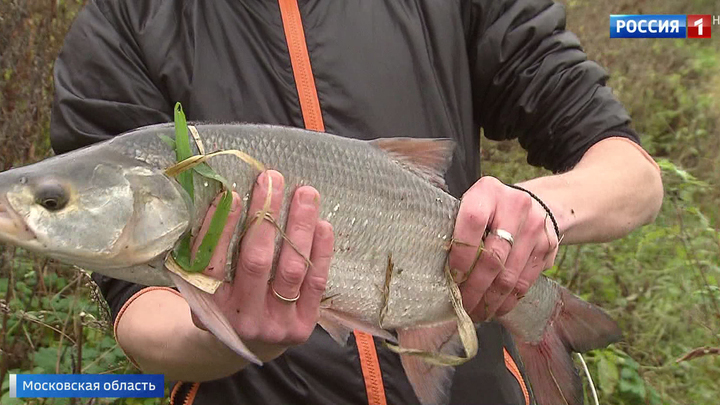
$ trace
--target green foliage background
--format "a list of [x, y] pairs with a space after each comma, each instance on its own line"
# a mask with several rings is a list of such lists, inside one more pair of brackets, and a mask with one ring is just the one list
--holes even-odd
[[[568, 0], [568, 27], [580, 37], [589, 56], [606, 67], [612, 76], [609, 84], [631, 112], [636, 130], [642, 134], [643, 144], [662, 166], [666, 197], [657, 221], [614, 243], [563, 247], [555, 267], [547, 272], [582, 297], [605, 308], [619, 321], [626, 335], [623, 343], [585, 356], [603, 404], [620, 405], [663, 404], [718, 404], [720, 373], [720, 356], [710, 354], [679, 362], [679, 358], [695, 349], [720, 347], [720, 163], [720, 29], [715, 29], [713, 40], [678, 40], [608, 39], [608, 14], [720, 14], [717, 0]], [[95, 302], [87, 275], [16, 249], [0, 247], [0, 404], [24, 403], [7, 397], [8, 373], [124, 373], [135, 372], [115, 343], [104, 309]], [[52, 97], [51, 66], [73, 17], [82, 5], [83, 0], [0, 0], [0, 170], [40, 160], [50, 154], [48, 141], [49, 109]], [[515, 142], [482, 142], [483, 172], [506, 181], [518, 181], [547, 173], [525, 164], [525, 155]], [[36, 400], [37, 404], [92, 403], [150, 404], [156, 400], [77, 400]]]

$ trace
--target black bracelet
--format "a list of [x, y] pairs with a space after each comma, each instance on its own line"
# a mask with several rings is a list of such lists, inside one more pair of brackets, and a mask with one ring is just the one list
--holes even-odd
[[549, 208], [540, 198], [530, 191], [526, 189], [516, 185], [512, 184], [506, 184], [508, 187], [522, 191], [526, 192], [528, 194], [539, 203], [542, 207], [547, 213], [552, 223], [558, 239], [558, 242], [562, 241], [562, 239], [557, 222], [554, 216]]

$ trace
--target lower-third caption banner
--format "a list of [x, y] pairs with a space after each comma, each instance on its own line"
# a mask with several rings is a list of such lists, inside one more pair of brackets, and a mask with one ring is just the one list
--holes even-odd
[[111, 374], [10, 374], [10, 397], [21, 398], [111, 398], [156, 398], [164, 396], [164, 376], [160, 374], [127, 374], [123, 375]]

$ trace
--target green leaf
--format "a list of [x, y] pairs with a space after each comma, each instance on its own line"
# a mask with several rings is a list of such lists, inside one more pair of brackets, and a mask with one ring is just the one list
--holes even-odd
[[[218, 174], [207, 164], [203, 163], [188, 171], [184, 171], [177, 176], [180, 183], [192, 200], [194, 200], [193, 171], [203, 176], [222, 183], [226, 191], [217, 206], [207, 233], [204, 237], [192, 263], [191, 260], [191, 237], [189, 233], [185, 235], [174, 252], [173, 257], [182, 268], [189, 272], [199, 272], [206, 268], [214, 251], [227, 220], [232, 203], [231, 187], [226, 179]], [[175, 144], [176, 156], [178, 163], [192, 156], [186, 119], [179, 101], [175, 107]]]
[[[187, 122], [181, 105], [178, 101], [175, 106], [174, 112], [175, 130], [176, 157], [178, 162], [182, 161], [192, 156], [192, 152], [190, 146], [188, 133]], [[178, 174], [178, 180], [182, 187], [189, 195], [191, 200], [194, 201], [194, 189], [192, 173], [191, 171], [186, 171]]]
[[175, 150], [176, 148], [176, 144], [175, 140], [163, 134], [158, 134], [159, 138], [168, 145], [171, 149]]
[[597, 366], [598, 368], [598, 373], [599, 383], [601, 390], [607, 397], [611, 397], [614, 393], [616, 389], [620, 376], [618, 368], [614, 361], [606, 355], [601, 355]]
[[175, 250], [173, 256], [178, 265], [187, 271], [191, 266], [190, 260], [191, 254], [191, 238], [190, 234], [186, 234], [182, 239]]
[[9, 391], [6, 391], [2, 396], [0, 403], [7, 405], [20, 405], [24, 404], [24, 400], [21, 398], [11, 398], [10, 395]]
[[[56, 347], [40, 347], [34, 354], [33, 359], [35, 366], [41, 369], [43, 373], [55, 373], [58, 360], [58, 351]], [[70, 355], [67, 353], [61, 358], [60, 365], [60, 372], [65, 373], [70, 372], [69, 359]], [[61, 350], [60, 354], [63, 354]]]
[[214, 171], [210, 166], [205, 163], [201, 163], [201, 164], [193, 168], [197, 173], [203, 176], [217, 181], [221, 183], [226, 190], [230, 190], [232, 188], [228, 180]]
[[233, 197], [230, 191], [226, 190], [220, 201], [219, 201], [207, 232], [202, 241], [196, 253], [194, 261], [188, 271], [193, 272], [199, 272], [206, 268], [209, 262], [221, 235], [227, 220], [232, 204]]

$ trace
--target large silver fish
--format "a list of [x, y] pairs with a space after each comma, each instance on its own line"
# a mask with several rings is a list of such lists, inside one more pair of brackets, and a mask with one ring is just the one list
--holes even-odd
[[[362, 141], [298, 129], [260, 125], [198, 125], [197, 130], [207, 151], [237, 149], [285, 175], [288, 196], [300, 183], [314, 186], [322, 196], [321, 217], [332, 223], [337, 238], [320, 323], [337, 341], [344, 343], [351, 328], [360, 328], [390, 339], [385, 330], [396, 330], [398, 345], [430, 351], [452, 351], [462, 354], [462, 347], [441, 347], [456, 330], [456, 314], [450, 301], [451, 289], [444, 270], [459, 201], [441, 189], [442, 175], [452, 156], [453, 142], [446, 140], [386, 139]], [[164, 170], [176, 163], [174, 150], [166, 141], [175, 137], [172, 124], [145, 127], [89, 147], [0, 174], [0, 240], [106, 275], [147, 285], [177, 285], [195, 312], [220, 339], [246, 357], [255, 360], [214, 308], [208, 296], [164, 269], [163, 260], [187, 231], [197, 231], [213, 197], [220, 191], [214, 182], [195, 176], [195, 202]], [[602, 310], [583, 301], [545, 277], [540, 277], [514, 310], [499, 319], [511, 331], [523, 358], [535, 397], [540, 405], [581, 404], [582, 386], [569, 353], [603, 347], [619, 339], [618, 326]], [[407, 355], [402, 355], [406, 373], [422, 403], [445, 403], [453, 368], [429, 366]], [[241, 195], [249, 195], [259, 171], [234, 156], [217, 156], [208, 163], [231, 182]], [[285, 199], [279, 223], [284, 224], [289, 198]], [[387, 274], [389, 260], [392, 264], [392, 274]], [[228, 258], [228, 275], [232, 266]]]

